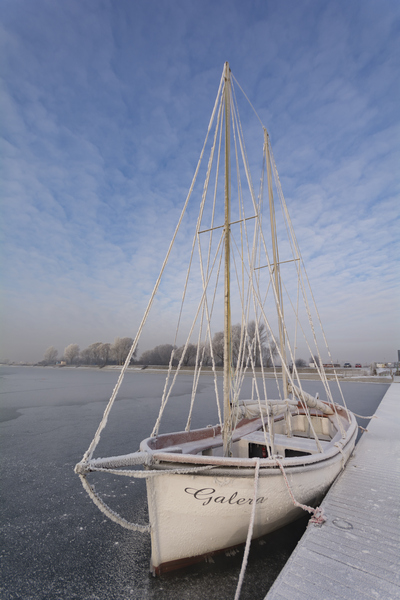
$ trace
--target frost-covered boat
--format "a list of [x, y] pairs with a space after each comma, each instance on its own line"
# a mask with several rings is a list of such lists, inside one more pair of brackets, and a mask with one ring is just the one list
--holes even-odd
[[[277, 173], [266, 128], [262, 127], [259, 146], [264, 150], [259, 191], [255, 194], [251, 176], [255, 160], [246, 150], [235, 90], [235, 81], [226, 62], [200, 159], [183, 211], [140, 327], [93, 441], [76, 469], [87, 492], [105, 514], [128, 529], [152, 533], [151, 570], [158, 574], [269, 533], [296, 519], [304, 509], [309, 510], [315, 520], [322, 519], [318, 504], [351, 455], [355, 443], [357, 427], [354, 415], [333, 400], [318, 344], [319, 330], [331, 360]], [[188, 251], [188, 262], [175, 342], [170, 360], [159, 414], [150, 437], [143, 440], [138, 451], [127, 455], [95, 459], [93, 455], [148, 316], [189, 201], [195, 196], [197, 179], [208, 146], [210, 155], [204, 169], [205, 176], [198, 195], [199, 212], [192, 244]], [[93, 489], [86, 476], [93, 470], [146, 479], [149, 516], [149, 525], [130, 523], [110, 509]], [[160, 424], [180, 370], [188, 361], [189, 351], [192, 355], [193, 385], [185, 431], [160, 434]], [[214, 374], [217, 424], [192, 430], [191, 422], [201, 374], [205, 367]], [[296, 347], [304, 347], [314, 358], [315, 372], [320, 376], [325, 401], [304, 392], [296, 363]], [[276, 395], [272, 398], [267, 394], [266, 378], [276, 380]], [[181, 326], [189, 323], [186, 341], [178, 348]], [[243, 398], [243, 382], [251, 377], [251, 395]], [[274, 197], [279, 199], [283, 223], [276, 217]], [[185, 315], [186, 304], [195, 311], [190, 323]], [[286, 241], [277, 248], [281, 233], [286, 233]], [[233, 314], [239, 325], [232, 325]], [[223, 321], [223, 332], [217, 332]], [[257, 134], [251, 129], [252, 140]], [[223, 375], [222, 391], [219, 385]]]

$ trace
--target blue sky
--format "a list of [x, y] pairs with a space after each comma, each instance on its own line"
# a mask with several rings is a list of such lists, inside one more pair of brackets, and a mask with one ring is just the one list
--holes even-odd
[[[18, 361], [40, 361], [47, 347], [54, 345], [61, 355], [66, 345], [77, 342], [82, 349], [95, 342], [134, 335], [191, 182], [215, 98], [225, 60], [268, 128], [285, 195], [335, 360], [361, 362], [396, 360], [400, 346], [399, 281], [400, 3], [396, 0], [287, 0], [277, 1], [123, 0], [1, 0], [0, 7], [2, 140], [2, 340], [0, 358]], [[169, 316], [163, 318], [156, 307], [156, 322], [140, 343], [139, 351], [173, 340]], [[174, 284], [164, 289], [164, 305], [174, 293]]]

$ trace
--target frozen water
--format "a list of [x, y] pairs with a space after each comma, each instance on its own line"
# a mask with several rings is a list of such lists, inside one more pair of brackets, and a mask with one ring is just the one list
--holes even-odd
[[[107, 370], [27, 367], [0, 367], [1, 400], [0, 423], [2, 466], [1, 510], [2, 514], [2, 581], [0, 593], [2, 599], [94, 600], [193, 599], [223, 600], [234, 598], [243, 552], [227, 557], [223, 555], [162, 578], [154, 578], [149, 574], [150, 540], [148, 535], [127, 531], [106, 519], [90, 501], [73, 470], [90, 443], [117, 378], [116, 372]], [[136, 372], [128, 373], [96, 452], [96, 456], [123, 454], [137, 449], [141, 440], [150, 434], [157, 414], [164, 381], [164, 373]], [[263, 598], [289, 556], [305, 528], [306, 520], [302, 520], [261, 541], [253, 543], [241, 595], [241, 600]], [[95, 484], [108, 504], [122, 512], [128, 519], [141, 523], [147, 523], [145, 482], [99, 475]], [[373, 414], [388, 386], [384, 384], [342, 383], [350, 408], [361, 414]], [[183, 408], [191, 392], [191, 379], [188, 373], [181, 374], [161, 431], [180, 429], [185, 423]], [[216, 422], [216, 411], [208, 396], [208, 390], [213, 387], [212, 376], [206, 375], [201, 378], [199, 403], [193, 417], [194, 428]], [[311, 394], [321, 390], [316, 382], [310, 381], [303, 385]], [[271, 380], [271, 395], [274, 384]]]

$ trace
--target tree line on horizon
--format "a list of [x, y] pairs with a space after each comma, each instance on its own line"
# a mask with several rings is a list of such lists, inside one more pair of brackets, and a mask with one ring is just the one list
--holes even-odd
[[[123, 365], [128, 355], [134, 339], [128, 337], [122, 338], [116, 337], [113, 343], [96, 342], [81, 351], [79, 345], [75, 343], [67, 345], [61, 357], [58, 357], [58, 350], [52, 345], [45, 351], [43, 359], [39, 364], [46, 366], [63, 363], [71, 365], [95, 365], [101, 367], [111, 364]], [[136, 350], [133, 355], [132, 363], [136, 354]]]
[[[221, 331], [214, 334], [212, 341], [212, 354], [210, 345], [201, 344], [198, 348], [197, 344], [190, 343], [185, 346], [178, 347], [171, 344], [156, 345], [153, 349], [144, 351], [138, 359], [136, 349], [131, 360], [131, 364], [149, 365], [160, 366], [169, 364], [173, 353], [172, 363], [175, 367], [180, 361], [183, 366], [194, 366], [199, 359], [204, 366], [211, 366], [213, 353], [215, 366], [223, 366], [224, 356], [224, 335]], [[45, 366], [60, 364], [96, 366], [101, 368], [107, 365], [124, 365], [134, 340], [129, 337], [120, 338], [116, 337], [113, 343], [96, 342], [81, 351], [78, 344], [69, 344], [64, 350], [63, 354], [59, 359], [57, 349], [52, 345], [45, 351], [43, 359], [39, 364]], [[231, 344], [233, 364], [237, 364], [238, 360], [245, 362], [249, 360], [250, 356], [254, 366], [272, 367], [273, 359], [278, 353], [275, 345], [263, 324], [257, 328], [255, 322], [251, 321], [247, 328], [247, 343], [243, 344], [243, 331], [240, 324], [232, 326]], [[297, 367], [304, 367], [308, 363], [300, 358], [295, 361]]]

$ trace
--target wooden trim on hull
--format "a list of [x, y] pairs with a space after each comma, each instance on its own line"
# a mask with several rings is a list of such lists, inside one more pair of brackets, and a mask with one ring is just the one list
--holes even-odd
[[[203, 455], [197, 452], [201, 449], [201, 445], [213, 447], [215, 438], [220, 437], [219, 426], [211, 428], [205, 428], [188, 432], [179, 432], [171, 434], [162, 434], [156, 438], [148, 438], [142, 441], [140, 448], [142, 452], [147, 452], [157, 464], [152, 464], [153, 469], [167, 469], [183, 467], [212, 466], [215, 471], [221, 468], [229, 468], [254, 469], [257, 461], [252, 458]], [[336, 436], [326, 444], [323, 451], [299, 457], [285, 457], [282, 461], [286, 468], [316, 464], [334, 457], [341, 451], [337, 444], [341, 445], [343, 450], [352, 440], [357, 429], [357, 422], [352, 414], [349, 422], [344, 408], [337, 406], [337, 416], [329, 417], [318, 411], [310, 410], [310, 416], [329, 420], [336, 419], [341, 419], [347, 433], [343, 439], [338, 430]], [[261, 427], [262, 419], [258, 418], [250, 420], [244, 419], [235, 431], [233, 440], [240, 439], [248, 433]], [[267, 468], [280, 470], [274, 458], [264, 458], [260, 460], [260, 469]], [[193, 448], [188, 455], [180, 446], [184, 447], [190, 441]], [[283, 417], [275, 418], [275, 423], [279, 422]], [[298, 415], [304, 415], [304, 411], [299, 411]]]

